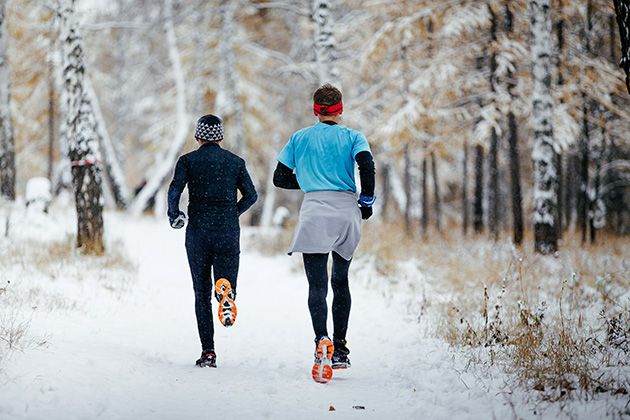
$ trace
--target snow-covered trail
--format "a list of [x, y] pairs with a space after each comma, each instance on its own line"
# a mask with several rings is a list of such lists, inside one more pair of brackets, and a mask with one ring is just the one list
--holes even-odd
[[[120, 224], [131, 256], [139, 265], [137, 282], [118, 299], [86, 295], [86, 311], [51, 317], [32, 323], [33, 330], [49, 333], [49, 346], [14, 355], [7, 372], [12, 381], [0, 387], [0, 419], [186, 419], [231, 418], [246, 419], [387, 418], [392, 419], [493, 417], [493, 398], [479, 388], [469, 389], [452, 368], [451, 360], [440, 343], [421, 338], [417, 325], [403, 320], [403, 311], [374, 291], [366, 290], [360, 281], [352, 281], [353, 303], [348, 339], [353, 367], [346, 371], [336, 371], [333, 380], [325, 385], [315, 383], [311, 378], [313, 335], [307, 307], [307, 285], [303, 275], [286, 256], [265, 257], [249, 252], [242, 253], [237, 302], [239, 313], [236, 325], [226, 330], [215, 318], [218, 369], [199, 369], [193, 365], [200, 352], [194, 315], [192, 286], [183, 245], [184, 233], [150, 219], [134, 219]], [[365, 406], [363, 411], [352, 406]]]

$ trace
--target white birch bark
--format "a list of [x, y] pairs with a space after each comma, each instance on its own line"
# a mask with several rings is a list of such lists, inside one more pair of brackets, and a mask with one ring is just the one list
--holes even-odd
[[220, 89], [217, 95], [216, 103], [217, 113], [227, 122], [230, 127], [230, 131], [229, 138], [234, 144], [236, 152], [244, 159], [247, 160], [248, 151], [245, 139], [243, 115], [243, 108], [240, 99], [238, 76], [238, 71], [234, 51], [233, 41], [236, 36], [236, 30], [234, 16], [238, 2], [234, 0], [223, 0], [221, 4], [221, 35], [219, 41], [220, 67]]
[[332, 14], [333, 0], [313, 0], [312, 9], [312, 18], [316, 25], [314, 34], [315, 56], [319, 81], [320, 85], [327, 83], [337, 84], [339, 81], [339, 73], [335, 63], [335, 56], [336, 42], [333, 31], [334, 21]]
[[165, 27], [169, 57], [172, 68], [172, 76], [174, 80], [176, 89], [176, 131], [168, 149], [157, 157], [155, 165], [147, 173], [147, 183], [134, 199], [130, 206], [131, 213], [136, 215], [143, 212], [149, 200], [156, 195], [170, 173], [185, 143], [189, 130], [189, 117], [186, 108], [186, 100], [184, 76], [173, 21], [172, 0], [164, 0], [165, 18]]
[[98, 137], [100, 147], [100, 151], [104, 159], [105, 178], [108, 183], [117, 208], [121, 209], [125, 209], [129, 202], [129, 194], [123, 169], [118, 158], [118, 154], [107, 129], [104, 117], [102, 113], [98, 99], [94, 91], [90, 78], [86, 76], [85, 83], [86, 93], [93, 107], [95, 122], [95, 131]]
[[550, 12], [550, 0], [529, 0], [529, 6], [531, 39], [533, 91], [533, 118], [534, 142], [532, 154], [534, 165], [534, 207], [535, 247], [536, 251], [545, 254], [557, 251], [557, 235], [555, 227], [555, 219], [557, 203], [557, 175], [554, 160], [555, 154], [554, 150], [552, 121], [553, 115], [553, 102], [551, 91], [552, 70], [551, 65], [552, 42], [551, 37], [552, 26]]
[[75, 0], [62, 0], [59, 12], [63, 75], [62, 102], [65, 125], [64, 133], [68, 147], [68, 156], [72, 164], [72, 177], [77, 215], [77, 245], [87, 253], [100, 254], [104, 251], [102, 208], [103, 210], [100, 164], [97, 136], [94, 130], [94, 111], [85, 89], [85, 63], [82, 40], [78, 32], [78, 24], [75, 13]]
[[0, 0], [0, 195], [11, 201], [15, 200], [15, 182], [16, 176], [14, 139], [12, 122], [10, 108], [10, 87], [9, 70], [7, 56], [7, 28], [5, 11], [7, 0]]

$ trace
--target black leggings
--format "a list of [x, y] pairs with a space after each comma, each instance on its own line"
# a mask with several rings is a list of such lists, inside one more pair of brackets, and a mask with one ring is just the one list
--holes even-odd
[[186, 233], [186, 248], [192, 277], [195, 296], [195, 309], [202, 350], [214, 350], [214, 332], [212, 306], [212, 300], [214, 296], [214, 280], [224, 278], [230, 281], [232, 287], [236, 292], [237, 279], [239, 268], [239, 232], [221, 233], [208, 232], [201, 229], [194, 229], [189, 226]]
[[[327, 314], [328, 310], [326, 299], [328, 288], [328, 273], [327, 266], [329, 254], [310, 254], [304, 253], [303, 257], [306, 274], [309, 284], [309, 291], [308, 304], [316, 339], [328, 335], [327, 328]], [[344, 260], [339, 254], [332, 252], [333, 262], [331, 283], [334, 296], [332, 308], [334, 331], [334, 339], [345, 341], [351, 305], [351, 298], [348, 281], [348, 273], [351, 261]]]

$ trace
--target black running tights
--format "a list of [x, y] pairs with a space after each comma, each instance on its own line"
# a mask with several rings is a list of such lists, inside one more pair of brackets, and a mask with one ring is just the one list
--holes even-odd
[[[306, 274], [309, 284], [309, 291], [308, 304], [316, 339], [328, 335], [327, 326], [327, 305], [326, 298], [328, 290], [328, 271], [327, 266], [329, 254], [312, 254], [304, 253], [303, 257]], [[332, 252], [333, 263], [331, 281], [333, 293], [333, 303], [332, 308], [334, 331], [334, 338], [345, 341], [351, 305], [351, 298], [348, 281], [348, 273], [351, 261], [346, 260], [336, 253]]]

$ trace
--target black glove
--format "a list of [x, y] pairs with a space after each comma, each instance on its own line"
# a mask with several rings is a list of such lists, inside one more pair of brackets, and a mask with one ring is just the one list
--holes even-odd
[[376, 196], [367, 196], [361, 193], [358, 202], [362, 216], [362, 219], [365, 220], [369, 219], [373, 213], [372, 207], [376, 200]]
[[360, 206], [361, 216], [362, 214], [362, 219], [365, 220], [369, 219], [373, 214], [373, 209], [370, 207], [366, 207]]
[[186, 217], [185, 213], [181, 211], [180, 210], [178, 216], [174, 218], [170, 216], [169, 217], [169, 222], [172, 228], [176, 229], [180, 229], [185, 226]]

